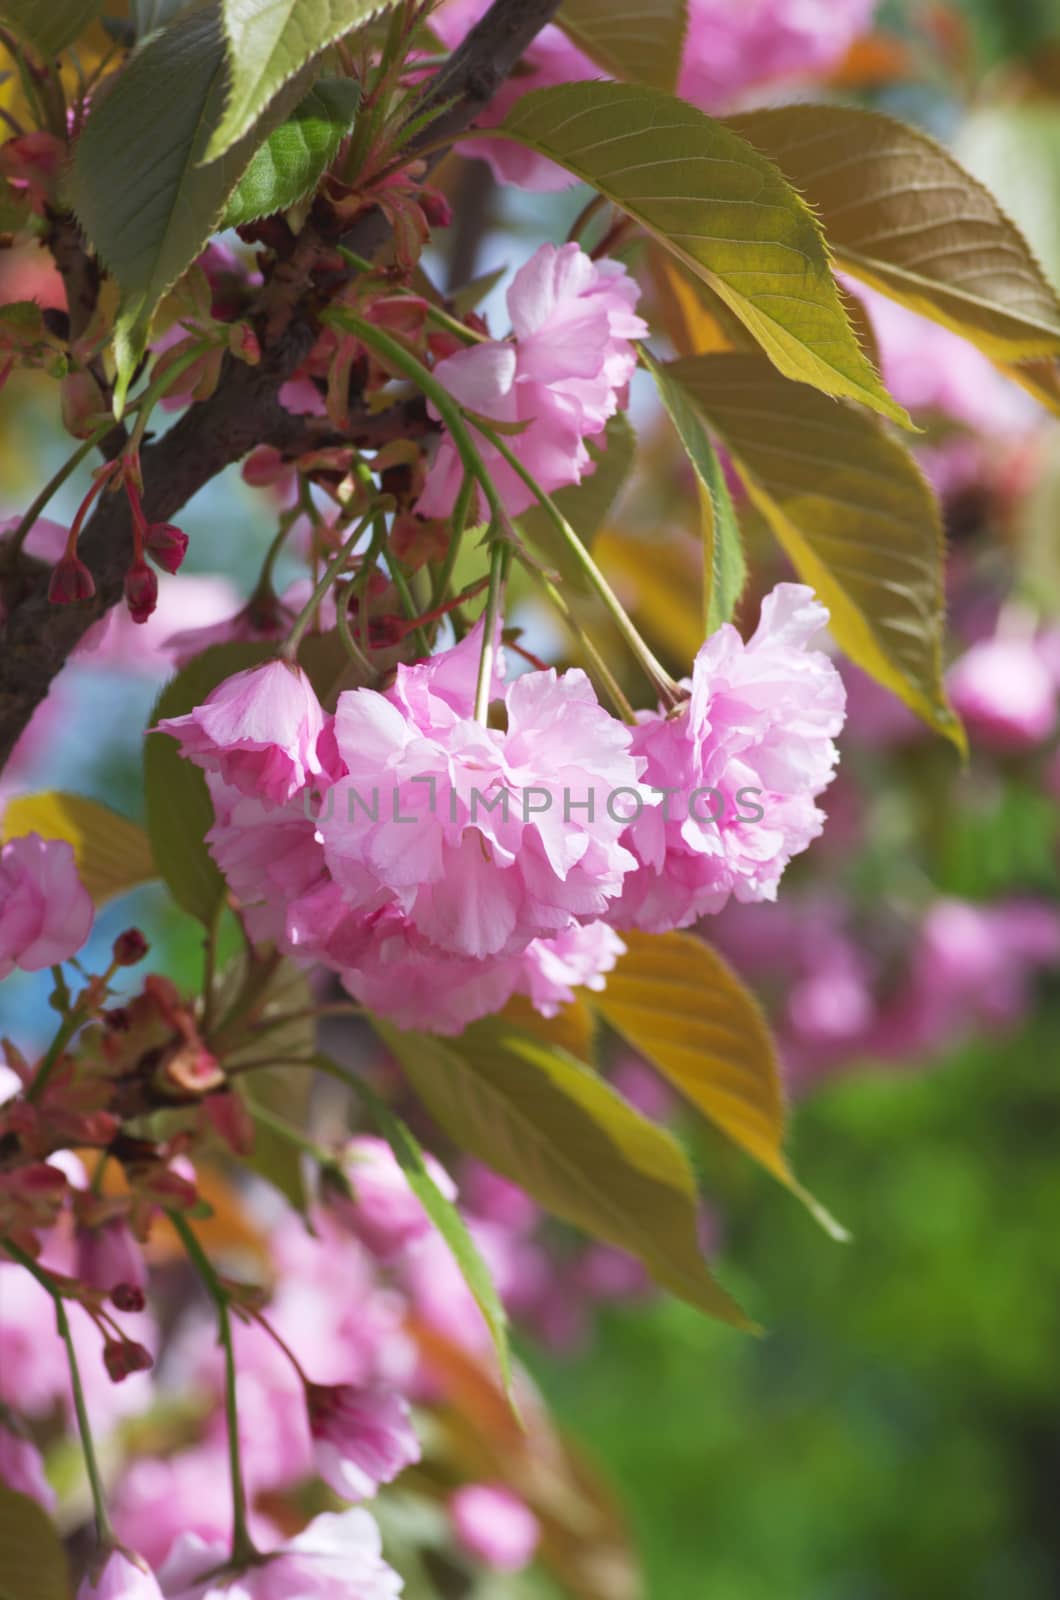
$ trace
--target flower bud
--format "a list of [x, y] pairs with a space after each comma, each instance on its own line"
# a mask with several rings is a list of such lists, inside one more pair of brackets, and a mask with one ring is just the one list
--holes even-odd
[[103, 1351], [104, 1364], [112, 1382], [119, 1383], [133, 1373], [149, 1370], [153, 1364], [153, 1358], [143, 1345], [128, 1339], [112, 1339], [105, 1343]]
[[145, 623], [153, 613], [157, 605], [158, 591], [157, 577], [142, 559], [133, 563], [126, 572], [124, 588], [126, 602], [133, 621], [137, 623]]
[[167, 572], [172, 574], [177, 572], [183, 561], [188, 547], [188, 536], [178, 527], [165, 523], [154, 523], [147, 526], [144, 532], [144, 543], [146, 551], [157, 565]]
[[146, 1302], [142, 1288], [130, 1283], [117, 1283], [111, 1293], [111, 1301], [118, 1310], [131, 1313], [138, 1313], [144, 1311]]
[[120, 966], [132, 966], [144, 959], [149, 949], [149, 945], [143, 933], [137, 928], [133, 927], [126, 930], [115, 939], [112, 952], [113, 961]]
[[76, 555], [67, 554], [53, 567], [48, 588], [48, 599], [55, 604], [71, 604], [91, 599], [95, 593], [95, 583], [89, 570]]

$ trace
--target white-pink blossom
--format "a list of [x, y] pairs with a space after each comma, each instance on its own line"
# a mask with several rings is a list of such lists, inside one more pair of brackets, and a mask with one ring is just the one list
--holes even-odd
[[624, 841], [641, 864], [627, 879], [621, 899], [607, 918], [617, 926], [659, 931], [688, 926], [704, 914], [720, 910], [730, 896], [746, 901], [774, 899], [785, 865], [820, 833], [825, 818], [814, 801], [831, 780], [838, 754], [833, 742], [843, 723], [845, 696], [841, 678], [829, 658], [811, 646], [829, 618], [805, 585], [780, 584], [764, 599], [758, 629], [746, 644], [732, 625], [724, 625], [707, 640], [696, 657], [687, 702], [675, 712], [646, 715], [638, 722], [633, 751], [647, 763], [642, 782], [666, 797], [658, 806], [643, 808], [631, 823]]
[[[640, 289], [621, 264], [606, 259], [595, 263], [575, 242], [560, 247], [544, 244], [515, 274], [507, 295], [513, 338], [475, 344], [437, 363], [435, 377], [466, 410], [504, 424], [523, 424], [515, 443], [519, 459], [545, 492], [579, 481], [594, 468], [585, 441], [601, 434], [609, 418], [619, 409], [637, 361], [633, 341], [647, 334], [646, 323], [634, 312]], [[450, 437], [444, 435], [417, 507], [425, 517], [445, 516], [453, 509], [464, 471]], [[533, 502], [534, 494], [488, 441], [480, 437], [481, 452], [507, 510], [515, 516]]]

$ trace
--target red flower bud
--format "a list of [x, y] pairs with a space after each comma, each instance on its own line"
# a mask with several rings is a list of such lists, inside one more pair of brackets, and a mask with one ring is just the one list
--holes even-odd
[[124, 588], [126, 602], [133, 621], [137, 623], [145, 623], [153, 613], [157, 605], [158, 591], [158, 582], [155, 574], [142, 559], [132, 563], [126, 573]]
[[48, 597], [51, 602], [57, 604], [71, 604], [91, 599], [95, 593], [95, 585], [90, 571], [76, 555], [66, 554], [53, 568], [49, 582]]
[[177, 572], [185, 556], [188, 545], [188, 536], [176, 526], [164, 523], [155, 523], [147, 526], [144, 532], [144, 544], [147, 552], [159, 567], [172, 574]]
[[149, 945], [142, 932], [134, 927], [126, 930], [115, 939], [112, 953], [114, 962], [122, 966], [135, 965], [145, 957], [149, 949]]
[[452, 209], [447, 199], [438, 191], [431, 189], [423, 189], [418, 197], [420, 209], [431, 227], [449, 227], [454, 219]]
[[120, 1283], [115, 1285], [111, 1293], [111, 1301], [117, 1309], [124, 1312], [136, 1313], [144, 1311], [146, 1302], [143, 1291], [137, 1286], [127, 1283]]
[[104, 1364], [112, 1382], [119, 1383], [132, 1373], [149, 1370], [153, 1364], [153, 1359], [144, 1346], [134, 1341], [124, 1340], [109, 1340], [104, 1344], [103, 1355]]

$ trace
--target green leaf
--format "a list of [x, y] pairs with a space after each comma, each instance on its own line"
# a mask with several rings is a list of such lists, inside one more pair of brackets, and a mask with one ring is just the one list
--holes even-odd
[[794, 105], [776, 110], [762, 110], [729, 119], [727, 124], [773, 161], [816, 211], [839, 265], [914, 310], [944, 324], [1001, 362], [1017, 362], [1060, 352], [1060, 301], [1021, 233], [991, 193], [944, 149], [922, 132], [876, 112], [841, 106]]
[[[117, 280], [122, 294], [113, 337], [118, 374], [114, 406], [120, 412], [129, 383], [145, 347], [153, 314], [163, 295], [183, 273], [221, 221], [227, 201], [271, 123], [263, 124], [209, 168], [200, 165], [209, 133], [221, 114], [227, 78], [223, 39], [215, 6], [183, 17], [145, 41], [113, 87], [94, 110], [77, 145], [69, 186], [69, 200], [102, 262]], [[274, 109], [276, 122], [291, 108], [286, 102]]]
[[731, 619], [746, 581], [746, 568], [739, 526], [721, 465], [700, 419], [682, 387], [671, 380], [666, 370], [646, 351], [642, 351], [642, 359], [655, 380], [661, 400], [676, 430], [697, 478], [701, 504], [704, 559], [704, 610], [706, 633], [710, 633]]
[[336, 39], [396, 2], [393, 0], [221, 0], [231, 73], [231, 89], [221, 122], [213, 132], [204, 159], [215, 162], [251, 128], [285, 83]]
[[687, 21], [685, 0], [565, 0], [555, 20], [577, 46], [608, 74], [618, 78], [670, 91], [676, 88]]
[[[241, 1067], [247, 1060], [266, 1056], [278, 1065], [237, 1074], [241, 1094], [254, 1125], [254, 1145], [244, 1163], [284, 1195], [293, 1208], [304, 1215], [308, 1208], [302, 1152], [297, 1144], [277, 1130], [268, 1114], [299, 1130], [305, 1128], [312, 1081], [309, 1065], [315, 1061], [314, 997], [306, 974], [285, 959], [271, 978], [263, 998], [252, 1007], [253, 1028], [235, 1032], [232, 1047], [225, 1052], [225, 1067]], [[226, 972], [218, 1013], [225, 1015], [227, 999], [236, 997], [234, 980], [241, 966], [238, 962], [231, 976]], [[279, 1022], [274, 1019], [293, 1012], [293, 1020]], [[300, 1063], [293, 1072], [287, 1064]]]
[[[637, 439], [625, 414], [619, 413], [608, 421], [601, 443], [591, 439], [586, 444], [596, 469], [579, 484], [570, 485], [552, 493], [553, 501], [587, 547], [606, 519], [632, 470]], [[587, 593], [590, 588], [582, 568], [571, 556], [565, 541], [559, 536], [551, 518], [540, 505], [534, 505], [519, 515], [518, 521], [523, 533], [567, 584]]]
[[469, 1028], [458, 1040], [444, 1042], [375, 1022], [377, 1031], [401, 1062], [410, 1081], [431, 1114], [458, 1145], [522, 1187], [546, 1209], [587, 1232], [638, 1257], [658, 1283], [691, 1304], [740, 1328], [751, 1326], [741, 1310], [709, 1272], [696, 1239], [696, 1186], [685, 1154], [672, 1136], [645, 1120], [585, 1065], [494, 1018]]
[[[421, 1147], [409, 1128], [369, 1086], [363, 1079], [357, 1078], [355, 1087], [393, 1153], [410, 1187], [430, 1220], [445, 1242], [482, 1314], [492, 1338], [504, 1387], [510, 1391], [512, 1379], [507, 1317], [492, 1277], [456, 1205], [443, 1194], [430, 1174]], [[353, 1184], [356, 1191], [356, 1172], [354, 1168]]]
[[187, 9], [196, 0], [132, 0], [131, 9], [131, 16], [137, 39], [142, 40], [148, 35], [164, 27], [170, 22], [183, 10]]
[[235, 227], [284, 210], [312, 192], [334, 159], [351, 126], [360, 96], [360, 85], [353, 79], [320, 80], [296, 109], [292, 117], [275, 130], [255, 154], [229, 200], [224, 217], [224, 227]]
[[[181, 907], [210, 927], [223, 896], [224, 883], [208, 852], [204, 836], [215, 820], [203, 772], [181, 757], [176, 740], [165, 734], [151, 732], [144, 745], [145, 794], [148, 832], [157, 869]], [[271, 647], [244, 641], [212, 646], [188, 664], [164, 689], [151, 714], [149, 728], [155, 727], [160, 719], [184, 715], [200, 704], [221, 681], [272, 656]]]
[[2, 827], [4, 841], [34, 831], [44, 838], [67, 840], [73, 847], [81, 880], [97, 905], [159, 875], [147, 835], [142, 828], [96, 800], [70, 793], [52, 791], [30, 796], [17, 796], [6, 802]]
[[66, 1555], [57, 1530], [51, 1520], [35, 1500], [0, 1484], [0, 1600], [69, 1600], [71, 1590]]
[[770, 1031], [757, 1001], [713, 949], [689, 934], [650, 935], [636, 932], [622, 934], [628, 948], [593, 1004], [603, 1018], [736, 1145], [745, 1151], [796, 1194], [834, 1237], [846, 1239], [844, 1231], [798, 1183], [783, 1152], [785, 1119], [778, 1061]]
[[0, 0], [0, 21], [5, 23], [45, 61], [53, 60], [94, 21], [101, 8], [102, 0]]
[[512, 139], [563, 165], [621, 207], [717, 293], [745, 325], [781, 373], [835, 395], [852, 397], [907, 426], [907, 414], [889, 395], [858, 344], [840, 302], [819, 222], [774, 165], [728, 128], [682, 101], [655, 89], [602, 82], [581, 82], [534, 91], [518, 99], [504, 123], [488, 135]]
[[908, 451], [870, 418], [851, 407], [829, 403], [806, 386], [789, 384], [757, 354], [722, 353], [681, 359], [666, 368], [672, 380], [683, 386], [729, 451], [755, 505], [766, 518], [803, 580], [814, 588], [831, 613], [832, 632], [849, 657], [963, 751], [963, 728], [947, 702], [942, 680], [941, 651], [944, 630], [943, 537], [936, 499]]

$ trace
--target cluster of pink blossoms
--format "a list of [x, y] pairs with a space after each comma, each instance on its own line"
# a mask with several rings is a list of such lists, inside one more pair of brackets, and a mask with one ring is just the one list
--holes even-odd
[[747, 644], [730, 625], [704, 644], [680, 708], [643, 714], [632, 728], [604, 711], [582, 671], [533, 670], [505, 685], [496, 669], [492, 698], [503, 703], [505, 727], [484, 726], [472, 717], [482, 643], [481, 624], [456, 647], [398, 671], [391, 689], [346, 691], [329, 717], [300, 669], [280, 660], [227, 679], [193, 712], [160, 724], [207, 773], [217, 818], [207, 840], [257, 939], [270, 940], [296, 960], [334, 969], [355, 999], [401, 1025], [453, 1033], [522, 992], [547, 1016], [571, 998], [576, 985], [600, 987], [623, 948], [614, 927], [658, 930], [687, 926], [729, 899], [772, 899], [787, 861], [815, 838], [824, 820], [814, 801], [832, 777], [845, 700], [839, 674], [812, 643], [828, 616], [802, 585], [780, 585], [765, 601], [758, 630]]

